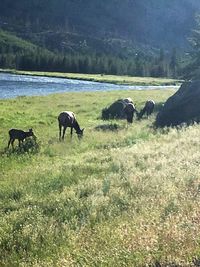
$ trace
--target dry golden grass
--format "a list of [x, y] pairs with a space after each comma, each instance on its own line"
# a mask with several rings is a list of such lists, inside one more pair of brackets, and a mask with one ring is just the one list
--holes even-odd
[[82, 236], [77, 237], [77, 243], [78, 249], [85, 251], [85, 255], [92, 253], [94, 259], [103, 258], [107, 263], [106, 259], [110, 259], [108, 266], [148, 266], [154, 262], [158, 262], [162, 265], [175, 263], [180, 266], [193, 266], [192, 260], [199, 256], [200, 224], [200, 209], [199, 205], [200, 197], [200, 171], [198, 167], [200, 162], [200, 151], [199, 146], [200, 126], [196, 125], [186, 128], [178, 129], [171, 129], [168, 134], [162, 135], [154, 140], [139, 143], [130, 148], [113, 149], [110, 154], [113, 159], [113, 163], [119, 170], [117, 174], [110, 176], [110, 187], [107, 201], [115, 197], [123, 202], [124, 208], [124, 212], [123, 216], [119, 215], [114, 221], [96, 227], [90, 231], [82, 231]]

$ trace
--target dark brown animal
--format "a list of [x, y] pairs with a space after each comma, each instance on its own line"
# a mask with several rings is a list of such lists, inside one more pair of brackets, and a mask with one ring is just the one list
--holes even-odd
[[153, 111], [155, 106], [155, 102], [152, 100], [148, 100], [148, 102], [147, 100], [143, 109], [142, 109], [138, 115], [138, 119], [141, 119], [144, 114], [146, 113], [147, 117], [151, 115]]
[[29, 129], [29, 130], [30, 131], [26, 132], [22, 130], [16, 129], [12, 129], [10, 130], [9, 131], [9, 136], [10, 138], [8, 144], [8, 149], [10, 145], [11, 144], [13, 148], [13, 146], [15, 139], [18, 139], [19, 143], [19, 147], [21, 146], [21, 142], [23, 142], [27, 137], [34, 136], [34, 134], [32, 130], [33, 129]]
[[71, 136], [72, 138], [73, 130], [74, 128], [79, 139], [80, 138], [84, 135], [83, 134], [84, 129], [80, 129], [80, 127], [77, 121], [74, 113], [70, 111], [64, 111], [60, 113], [58, 117], [59, 129], [59, 139], [61, 142], [61, 136], [62, 126], [63, 128], [62, 140], [64, 140], [65, 132], [67, 127], [70, 127], [71, 129]]
[[124, 111], [124, 109], [128, 103], [133, 103], [133, 100], [129, 97], [124, 99], [119, 99], [112, 103], [109, 107], [105, 108], [102, 110], [102, 114], [101, 118], [104, 120], [115, 119], [123, 119], [127, 117], [127, 116]]
[[129, 103], [125, 106], [124, 111], [126, 115], [127, 121], [128, 123], [132, 123], [133, 121], [133, 117], [136, 112], [137, 115], [137, 111], [133, 103]]

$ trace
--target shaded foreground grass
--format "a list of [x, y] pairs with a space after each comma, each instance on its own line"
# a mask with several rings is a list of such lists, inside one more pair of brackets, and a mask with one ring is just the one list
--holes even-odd
[[52, 72], [27, 71], [13, 70], [6, 70], [0, 69], [1, 72], [7, 72], [15, 74], [31, 75], [40, 76], [52, 77], [63, 78], [75, 79], [91, 81], [117, 84], [130, 85], [146, 85], [150, 86], [175, 85], [179, 85], [181, 81], [179, 80], [167, 78], [144, 77], [139, 77], [125, 76], [115, 75], [93, 74], [68, 73]]
[[[200, 126], [194, 125], [187, 128], [155, 130], [151, 127], [155, 114], [148, 120], [134, 121], [133, 125], [127, 129], [124, 121], [105, 122], [98, 119], [101, 109], [120, 97], [133, 97], [139, 110], [147, 98], [153, 98], [159, 105], [175, 91], [169, 91], [144, 91], [59, 94], [43, 97], [21, 97], [10, 100], [1, 100], [0, 119], [1, 124], [0, 141], [1, 158], [0, 167], [0, 266], [171, 266], [197, 266], [200, 255], [200, 209], [199, 204], [200, 172], [199, 168], [200, 158], [199, 140]], [[41, 150], [36, 153], [8, 153], [5, 148], [8, 140], [7, 132], [10, 127], [26, 128], [33, 127]], [[68, 135], [64, 143], [58, 142], [57, 115], [61, 110], [73, 110], [76, 114], [81, 126], [86, 128], [84, 139], [80, 143], [75, 135], [71, 141]]]

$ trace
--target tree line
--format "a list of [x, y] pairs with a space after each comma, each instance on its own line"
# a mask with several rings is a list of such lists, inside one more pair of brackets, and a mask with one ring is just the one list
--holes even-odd
[[41, 49], [37, 49], [31, 52], [21, 52], [13, 53], [11, 48], [2, 50], [0, 46], [0, 68], [11, 68], [20, 70], [45, 71], [70, 72], [73, 73], [85, 73], [98, 74], [98, 73], [114, 75], [148, 76], [157, 77], [178, 77], [178, 69], [179, 65], [176, 50], [174, 49], [171, 55], [165, 55], [163, 50], [160, 50], [160, 54], [157, 56], [147, 56], [142, 53], [134, 54], [136, 55], [129, 58], [125, 57], [118, 57], [105, 54], [91, 53], [86, 54], [86, 55], [78, 53], [70, 54], [55, 54], [47, 52]]

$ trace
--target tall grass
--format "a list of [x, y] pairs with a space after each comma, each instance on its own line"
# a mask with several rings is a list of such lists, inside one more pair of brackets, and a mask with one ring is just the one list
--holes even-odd
[[[1, 100], [0, 119], [1, 123], [0, 142], [1, 157], [0, 166], [0, 266], [190, 266], [198, 266], [199, 258], [199, 251], [200, 179], [199, 163], [200, 155], [199, 145], [200, 125], [194, 125], [187, 128], [155, 130], [152, 126], [156, 113], [150, 118], [135, 122], [126, 129], [126, 121], [107, 122], [99, 120], [100, 110], [118, 98], [131, 96], [140, 110], [146, 99], [151, 98], [160, 104], [175, 91], [168, 91], [115, 92], [59, 94], [45, 97], [22, 97], [10, 100]], [[17, 153], [6, 150], [8, 129], [12, 127], [26, 129], [33, 127], [41, 149], [34, 153]], [[68, 131], [65, 143], [58, 142], [57, 116], [61, 110], [74, 110], [81, 127], [85, 127], [85, 135], [81, 142], [74, 135], [71, 141]], [[108, 125], [103, 128], [98, 125]], [[113, 131], [113, 124], [117, 125]]]

